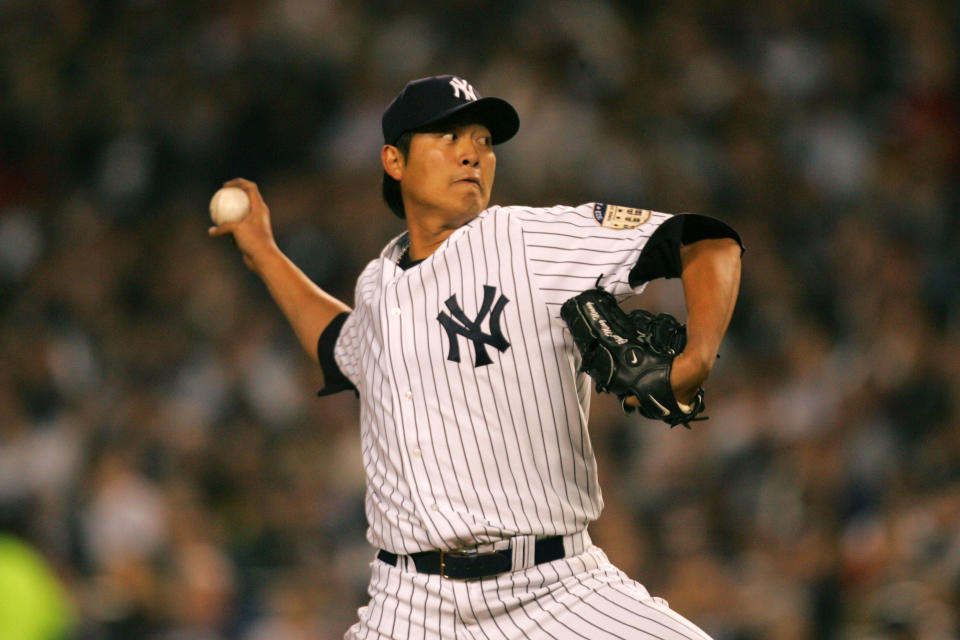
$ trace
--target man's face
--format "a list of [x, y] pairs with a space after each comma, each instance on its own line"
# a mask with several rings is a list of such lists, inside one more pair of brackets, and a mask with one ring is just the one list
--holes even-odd
[[435, 131], [417, 133], [411, 138], [410, 148], [402, 168], [401, 186], [408, 218], [413, 213], [438, 213], [455, 223], [464, 218], [470, 219], [486, 208], [489, 202], [496, 166], [496, 159], [492, 146], [491, 134], [485, 126], [477, 124], [452, 124], [440, 127]]

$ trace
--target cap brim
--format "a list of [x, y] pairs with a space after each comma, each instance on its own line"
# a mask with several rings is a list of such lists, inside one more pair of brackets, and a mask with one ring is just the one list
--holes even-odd
[[478, 123], [484, 125], [490, 130], [493, 145], [505, 142], [514, 136], [519, 128], [519, 117], [515, 109], [507, 101], [493, 97], [486, 97], [460, 105], [444, 112], [429, 120], [417, 126], [416, 129], [440, 123], [455, 117], [460, 118], [468, 115]]

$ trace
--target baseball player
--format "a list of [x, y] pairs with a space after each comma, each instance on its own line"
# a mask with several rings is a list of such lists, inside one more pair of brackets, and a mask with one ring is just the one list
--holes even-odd
[[[621, 299], [640, 292], [647, 281], [661, 277], [681, 277], [688, 314], [682, 351], [661, 368], [668, 395], [657, 402], [686, 423], [702, 408], [702, 390], [727, 327], [737, 294], [742, 246], [736, 232], [722, 222], [704, 216], [668, 214], [602, 203], [543, 208], [489, 205], [496, 164], [494, 148], [518, 132], [519, 116], [506, 100], [480, 96], [471, 83], [451, 75], [411, 81], [382, 114], [383, 198], [407, 225], [359, 275], [353, 310], [316, 286], [275, 246], [267, 207], [253, 182], [234, 180], [252, 198], [252, 213], [244, 220], [211, 228], [211, 235], [232, 234], [248, 266], [261, 277], [307, 351], [321, 365], [325, 394], [352, 389], [359, 395], [369, 541], [374, 549], [368, 600], [346, 638], [707, 638], [705, 633], [611, 564], [586, 531], [603, 506], [587, 424], [592, 383], [583, 330], [624, 345], [588, 300], [584, 322], [575, 330], [560, 315], [565, 302], [587, 289], [600, 289]], [[629, 411], [658, 395], [652, 392], [639, 399], [625, 393], [624, 408]]]

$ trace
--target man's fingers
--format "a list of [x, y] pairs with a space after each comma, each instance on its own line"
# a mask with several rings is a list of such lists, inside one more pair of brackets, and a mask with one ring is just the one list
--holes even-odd
[[259, 206], [264, 207], [265, 204], [259, 192], [257, 184], [251, 181], [241, 178], [235, 178], [228, 181], [223, 184], [224, 187], [234, 187], [242, 189], [247, 194], [250, 199], [252, 207]]
[[219, 236], [231, 234], [234, 230], [237, 223], [226, 223], [225, 224], [212, 226], [208, 228], [208, 234], [211, 236]]
[[238, 177], [223, 183], [222, 187], [234, 187], [243, 188], [247, 186], [256, 185], [252, 182], [243, 178]]

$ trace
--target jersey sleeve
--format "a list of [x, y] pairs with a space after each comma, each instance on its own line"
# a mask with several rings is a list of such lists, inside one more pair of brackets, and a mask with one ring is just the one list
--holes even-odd
[[641, 291], [647, 281], [631, 283], [631, 271], [637, 263], [643, 249], [660, 226], [673, 217], [671, 214], [616, 206], [616, 215], [611, 218], [609, 206], [601, 203], [588, 203], [574, 207], [560, 206], [540, 209], [519, 207], [513, 209], [511, 217], [522, 235], [532, 282], [536, 284], [548, 305], [559, 305], [574, 295], [598, 284], [621, 300]]
[[317, 348], [318, 360], [324, 376], [324, 387], [318, 392], [319, 396], [331, 395], [346, 390], [356, 390], [355, 386], [343, 372], [337, 362], [335, 355], [335, 347], [351, 314], [347, 312], [342, 312], [336, 316], [324, 330], [319, 338]]
[[718, 219], [703, 215], [686, 213], [674, 216], [665, 221], [654, 233], [644, 246], [636, 263], [629, 272], [629, 284], [635, 287], [659, 278], [680, 277], [682, 269], [680, 247], [705, 239], [732, 238], [740, 245], [742, 254], [744, 246], [739, 234], [730, 226]]

